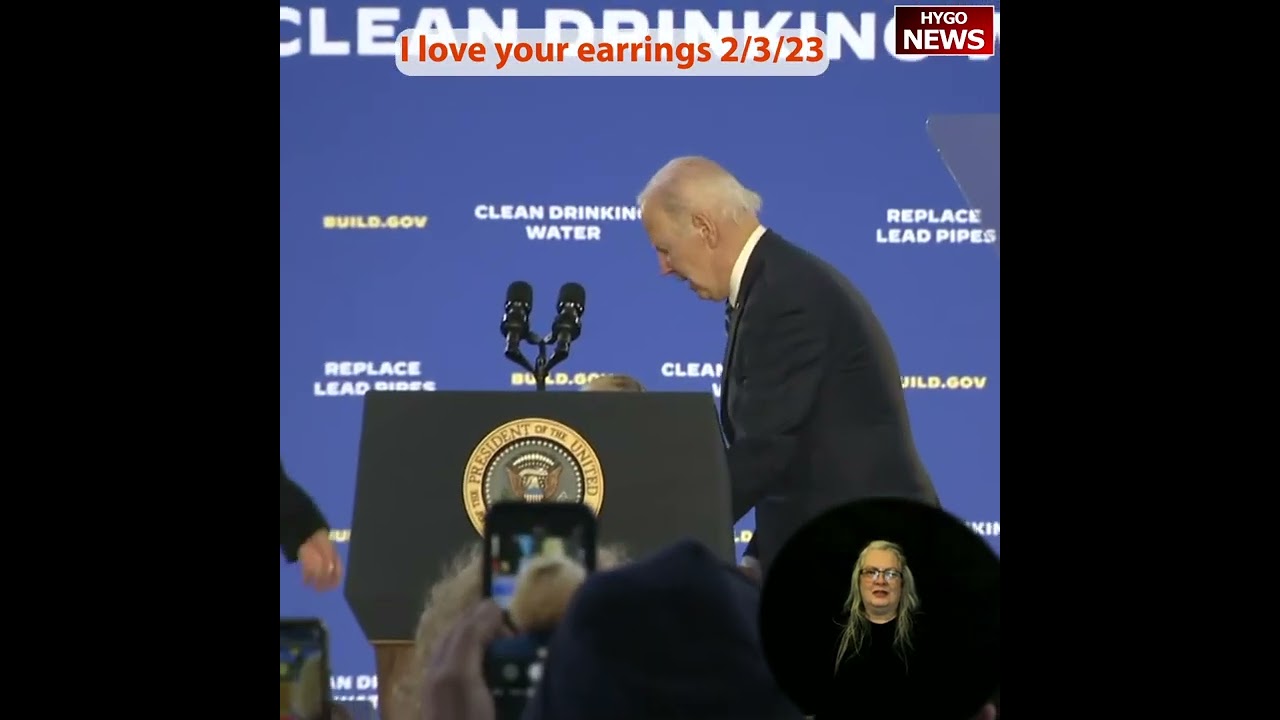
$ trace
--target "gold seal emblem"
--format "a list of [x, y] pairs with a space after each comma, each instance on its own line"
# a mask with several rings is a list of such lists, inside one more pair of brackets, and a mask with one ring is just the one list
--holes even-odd
[[525, 418], [508, 422], [489, 433], [472, 452], [464, 472], [463, 487], [464, 506], [476, 531], [483, 534], [485, 516], [489, 507], [499, 501], [554, 502], [578, 502], [586, 505], [598, 516], [603, 502], [604, 478], [597, 453], [582, 436], [564, 424], [544, 418]]

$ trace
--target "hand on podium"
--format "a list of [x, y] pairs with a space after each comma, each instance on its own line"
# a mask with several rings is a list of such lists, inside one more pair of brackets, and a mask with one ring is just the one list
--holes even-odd
[[298, 558], [302, 568], [304, 582], [320, 591], [332, 590], [340, 584], [342, 576], [342, 563], [330, 538], [328, 529], [321, 529], [315, 533], [299, 547]]

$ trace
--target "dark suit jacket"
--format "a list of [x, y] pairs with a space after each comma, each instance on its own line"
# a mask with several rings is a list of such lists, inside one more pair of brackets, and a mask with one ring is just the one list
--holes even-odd
[[897, 362], [885, 332], [864, 297], [835, 268], [769, 230], [761, 238], [747, 264], [739, 290], [738, 305], [731, 318], [722, 385], [721, 419], [727, 442], [735, 520], [755, 506], [760, 564], [766, 569], [783, 543], [804, 523], [838, 504], [869, 497], [899, 497], [937, 504], [936, 492], [914, 446]]
[[289, 562], [296, 562], [299, 547], [317, 531], [328, 528], [327, 522], [310, 496], [288, 477], [281, 461], [280, 478], [280, 542], [282, 551]]

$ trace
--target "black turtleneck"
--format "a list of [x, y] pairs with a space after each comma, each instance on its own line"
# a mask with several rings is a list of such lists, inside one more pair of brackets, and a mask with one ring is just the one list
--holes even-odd
[[[874, 717], [880, 714], [905, 720], [970, 720], [989, 699], [998, 680], [998, 640], [996, 632], [975, 632], [959, 618], [920, 613], [913, 617], [910, 646], [904, 652], [893, 645], [898, 620], [882, 624], [870, 623], [868, 635], [856, 655], [848, 655], [832, 679], [826, 702], [816, 716], [821, 720], [839, 720]], [[833, 662], [839, 639], [839, 629], [830, 656]]]
[[[869, 623], [869, 630], [856, 654], [848, 651], [834, 676], [825, 711], [818, 716], [823, 720], [859, 716], [872, 712], [899, 710], [911, 704], [907, 681], [913, 668], [911, 648], [901, 649], [894, 645], [897, 619], [884, 623]], [[839, 634], [835, 647], [839, 648]]]

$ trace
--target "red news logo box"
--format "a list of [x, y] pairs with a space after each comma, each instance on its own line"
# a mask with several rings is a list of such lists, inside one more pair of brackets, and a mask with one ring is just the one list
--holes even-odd
[[895, 54], [909, 56], [993, 56], [996, 50], [995, 6], [951, 5], [910, 6], [896, 5], [894, 10], [895, 28]]

